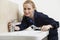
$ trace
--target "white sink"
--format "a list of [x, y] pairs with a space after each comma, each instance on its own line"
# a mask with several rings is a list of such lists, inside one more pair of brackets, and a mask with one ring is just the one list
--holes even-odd
[[20, 32], [16, 32], [4, 33], [0, 33], [0, 40], [41, 40], [47, 36], [48, 35], [48, 31], [44, 32], [40, 31], [18, 31]]
[[35, 40], [35, 37], [31, 37], [23, 36], [0, 36], [0, 40]]

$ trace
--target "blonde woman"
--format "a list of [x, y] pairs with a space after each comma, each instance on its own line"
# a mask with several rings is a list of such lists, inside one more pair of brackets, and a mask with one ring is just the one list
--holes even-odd
[[53, 19], [49, 17], [41, 12], [38, 12], [36, 9], [34, 2], [33, 2], [29, 0], [30, 1], [26, 0], [28, 1], [25, 1], [23, 5], [24, 13], [23, 19], [21, 24], [16, 26], [15, 29], [15, 30], [19, 30], [20, 31], [28, 28], [29, 26], [34, 25], [37, 27], [41, 27], [41, 31], [45, 31], [49, 30], [48, 40], [58, 40], [58, 36], [57, 29], [59, 27], [59, 23]]

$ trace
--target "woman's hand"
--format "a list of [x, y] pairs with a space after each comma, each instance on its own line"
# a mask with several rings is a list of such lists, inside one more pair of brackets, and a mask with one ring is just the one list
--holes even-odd
[[41, 31], [47, 31], [51, 28], [53, 28], [52, 25], [43, 25], [41, 29]]
[[14, 29], [15, 30], [17, 31], [20, 30], [19, 26], [15, 26]]

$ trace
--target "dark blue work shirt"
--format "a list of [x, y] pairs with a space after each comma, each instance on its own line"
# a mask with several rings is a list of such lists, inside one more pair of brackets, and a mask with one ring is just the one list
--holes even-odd
[[44, 25], [52, 25], [54, 29], [55, 29], [59, 27], [59, 23], [53, 19], [44, 14], [40, 12], [37, 12], [35, 9], [34, 16], [34, 20], [31, 19], [31, 18], [24, 16], [23, 17], [22, 21], [20, 25], [16, 25], [20, 27], [20, 30], [23, 30], [28, 28], [29, 26], [34, 25], [38, 27], [42, 27]]

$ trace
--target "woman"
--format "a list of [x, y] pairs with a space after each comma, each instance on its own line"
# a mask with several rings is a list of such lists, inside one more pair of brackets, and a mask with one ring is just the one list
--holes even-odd
[[59, 27], [59, 23], [53, 19], [48, 17], [48, 16], [44, 14], [41, 12], [37, 12], [36, 9], [35, 4], [31, 1], [25, 1], [23, 5], [24, 13], [24, 14], [21, 24], [16, 26], [15, 29], [16, 30], [20, 30], [20, 31], [28, 28], [29, 26], [34, 25], [38, 27], [41, 27], [41, 31], [45, 31], [49, 30], [48, 40], [58, 40], [58, 36], [57, 29]]

